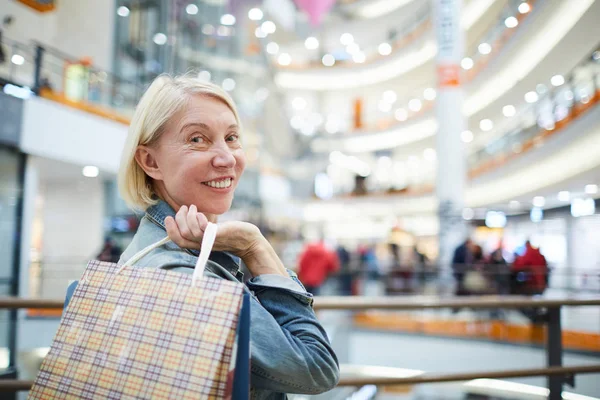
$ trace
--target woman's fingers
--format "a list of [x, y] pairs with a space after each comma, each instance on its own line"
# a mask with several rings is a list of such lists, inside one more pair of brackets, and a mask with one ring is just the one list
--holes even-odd
[[197, 213], [196, 218], [196, 219], [201, 230], [204, 232], [206, 228], [208, 223], [208, 219], [206, 217], [203, 213]]
[[198, 214], [197, 209], [195, 205], [191, 205], [187, 214], [186, 219], [187, 224], [193, 236], [193, 240], [199, 240], [203, 237], [203, 233], [204, 229], [200, 225], [198, 218]]
[[165, 218], [165, 225], [169, 238], [176, 244], [181, 248], [196, 249], [200, 249], [200, 243], [198, 242], [186, 239], [181, 233], [177, 222], [175, 218], [168, 216], [170, 217]]
[[189, 210], [187, 206], [182, 206], [176, 214], [175, 219], [178, 228], [181, 235], [183, 239], [194, 241], [193, 235], [188, 225], [187, 220], [187, 215]]

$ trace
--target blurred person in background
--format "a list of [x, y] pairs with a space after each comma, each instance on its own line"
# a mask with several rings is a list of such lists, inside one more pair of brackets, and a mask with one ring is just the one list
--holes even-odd
[[[244, 170], [246, 160], [242, 143], [243, 131], [235, 103], [221, 87], [189, 75], [174, 78], [164, 75], [154, 80], [141, 99], [135, 111], [124, 146], [119, 173], [119, 188], [122, 196], [130, 206], [146, 211], [136, 233], [120, 260], [122, 264], [142, 250], [149, 252], [134, 264], [139, 268], [157, 268], [191, 275], [197, 262], [204, 232], [209, 222], [216, 223], [219, 216], [230, 210], [235, 190]], [[263, 400], [285, 400], [288, 393], [315, 394], [335, 388], [339, 378], [338, 362], [325, 331], [319, 322], [312, 307], [313, 300], [292, 271], [287, 270], [270, 244], [255, 224], [233, 220], [220, 223], [214, 245], [204, 272], [205, 277], [243, 283], [243, 274], [234, 256], [241, 258], [253, 277], [244, 284], [244, 291], [250, 294], [251, 384], [252, 399]]]
[[488, 261], [490, 273], [496, 286], [496, 290], [498, 294], [508, 294], [510, 291], [510, 269], [503, 255], [503, 250], [501, 242], [499, 247], [491, 253]]
[[546, 288], [548, 283], [548, 265], [545, 257], [543, 256], [538, 248], [533, 247], [530, 241], [526, 241], [524, 254], [516, 258], [512, 265], [511, 270], [513, 278], [512, 281], [513, 285], [512, 290], [513, 293], [531, 295], [542, 294]]
[[[511, 267], [511, 293], [521, 295], [541, 295], [547, 287], [548, 281], [548, 268], [547, 261], [538, 248], [533, 247], [529, 239], [525, 244], [525, 250], [523, 255], [516, 257]], [[546, 318], [546, 314], [543, 309], [530, 307], [518, 310], [535, 324], [544, 323]]]
[[4, 29], [11, 25], [13, 21], [13, 17], [9, 15], [8, 15], [4, 17], [3, 17], [2, 21], [0, 24], [0, 64], [2, 64], [6, 62], [6, 58], [7, 58], [2, 45], [3, 41], [3, 33]]
[[376, 252], [376, 247], [373, 243], [359, 247], [360, 262], [359, 266], [362, 276], [364, 276], [361, 292], [362, 295], [371, 296], [382, 295], [385, 289], [379, 279], [382, 277], [381, 268]]
[[339, 244], [336, 249], [337, 256], [339, 261], [340, 269], [339, 279], [340, 285], [340, 291], [342, 295], [352, 295], [352, 280], [351, 259], [350, 252], [341, 244]]
[[414, 270], [416, 274], [419, 288], [423, 288], [424, 285], [427, 279], [427, 273], [426, 269], [428, 260], [425, 254], [421, 253], [416, 245], [413, 248], [413, 260]]
[[452, 263], [453, 275], [456, 280], [457, 286], [456, 290], [456, 294], [462, 293], [463, 289], [464, 277], [469, 265], [473, 263], [473, 243], [471, 239], [467, 238], [461, 245], [456, 248], [453, 256]]
[[121, 256], [122, 250], [115, 242], [111, 237], [106, 237], [104, 243], [103, 247], [101, 251], [96, 258], [100, 261], [104, 261], [114, 263], [118, 262]]
[[368, 279], [375, 280], [379, 279], [381, 273], [378, 259], [376, 253], [374, 245], [369, 245], [365, 246], [361, 246], [359, 249], [360, 263], [360, 268], [362, 272], [366, 272]]
[[314, 295], [318, 295], [323, 284], [328, 279], [329, 275], [338, 271], [340, 267], [338, 257], [336, 253], [328, 248], [322, 238], [316, 242], [307, 244], [299, 258], [298, 276], [308, 292]]

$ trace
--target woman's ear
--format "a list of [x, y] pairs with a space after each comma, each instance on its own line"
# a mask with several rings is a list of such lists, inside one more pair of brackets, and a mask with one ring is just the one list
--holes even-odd
[[137, 147], [135, 154], [135, 159], [138, 164], [145, 172], [148, 176], [155, 180], [163, 180], [162, 173], [158, 165], [155, 155], [154, 149], [143, 145]]

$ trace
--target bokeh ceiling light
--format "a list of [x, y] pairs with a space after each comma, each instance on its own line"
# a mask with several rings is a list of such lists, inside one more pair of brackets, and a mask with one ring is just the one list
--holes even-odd
[[23, 65], [25, 61], [24, 57], [18, 54], [14, 54], [11, 58], [11, 62], [16, 65]]
[[290, 121], [290, 126], [296, 130], [300, 130], [304, 123], [304, 120], [299, 116], [293, 116]]
[[539, 98], [538, 94], [534, 91], [530, 91], [525, 94], [524, 98], [527, 103], [533, 103], [537, 102]]
[[472, 59], [468, 57], [466, 57], [462, 59], [461, 63], [461, 67], [466, 70], [470, 70], [474, 65], [474, 63]]
[[305, 123], [301, 128], [300, 131], [303, 135], [307, 136], [311, 136], [315, 134], [316, 132], [316, 127], [313, 125], [309, 123]]
[[213, 25], [209, 24], [204, 24], [202, 27], [202, 33], [206, 35], [212, 35], [215, 33], [215, 29]]
[[97, 177], [99, 175], [99, 171], [98, 167], [94, 166], [84, 166], [82, 170], [82, 175], [86, 177], [93, 178]]
[[364, 63], [366, 60], [366, 56], [364, 52], [359, 51], [359, 52], [354, 53], [352, 56], [354, 62], [359, 63]]
[[462, 218], [467, 221], [469, 221], [473, 219], [475, 215], [475, 213], [473, 209], [471, 208], [464, 208], [462, 212]]
[[484, 119], [480, 121], [479, 126], [482, 131], [486, 132], [492, 130], [494, 125], [493, 123], [494, 122], [489, 119]]
[[585, 186], [585, 193], [588, 194], [597, 194], [598, 192], [598, 185], [594, 184], [589, 184]]
[[466, 130], [461, 133], [461, 140], [465, 143], [470, 143], [473, 141], [474, 137], [473, 133], [469, 130]]
[[291, 63], [291, 56], [287, 53], [281, 53], [278, 57], [278, 63], [283, 66], [289, 66]]
[[540, 208], [545, 206], [546, 202], [545, 198], [542, 196], [537, 196], [533, 198], [532, 202], [533, 206], [537, 207], [541, 207]]
[[203, 70], [198, 74], [198, 78], [203, 81], [207, 81], [207, 82], [211, 80], [211, 74], [209, 71]]
[[388, 90], [383, 93], [383, 100], [391, 104], [395, 103], [397, 100], [397, 94], [392, 90]]
[[411, 99], [408, 104], [409, 109], [414, 112], [417, 112], [421, 110], [422, 106], [422, 102], [418, 99]]
[[223, 14], [225, 15], [221, 16], [220, 21], [221, 24], [227, 26], [231, 26], [235, 25], [236, 21], [236, 17], [231, 14]]
[[300, 111], [305, 109], [307, 105], [307, 103], [305, 99], [301, 97], [297, 97], [293, 99], [292, 104], [293, 108], [296, 110]]
[[425, 88], [423, 95], [425, 99], [426, 100], [431, 101], [435, 99], [436, 97], [436, 93], [435, 89], [431, 88], [427, 88], [426, 90]]
[[536, 92], [541, 95], [547, 93], [548, 89], [546, 85], [539, 83], [541, 84], [536, 85]]
[[199, 9], [197, 5], [195, 4], [190, 4], [186, 6], [186, 13], [190, 15], [197, 15], [199, 11]]
[[234, 28], [233, 28], [229, 26], [222, 25], [218, 27], [217, 32], [218, 36], [224, 37], [228, 36], [232, 36], [234, 32]]
[[249, 10], [248, 15], [249, 19], [254, 21], [258, 21], [262, 19], [264, 15], [263, 14], [262, 10], [258, 8], [253, 8]]
[[390, 55], [392, 52], [392, 48], [390, 44], [386, 42], [379, 44], [378, 49], [379, 53], [384, 56]]
[[343, 33], [340, 38], [340, 42], [345, 46], [347, 46], [354, 42], [354, 38], [352, 34], [348, 33]]
[[356, 43], [351, 43], [347, 45], [346, 48], [347, 53], [354, 55], [355, 54], [359, 52], [360, 52], [360, 48], [358, 44]]
[[516, 108], [512, 105], [507, 105], [503, 107], [502, 111], [504, 116], [507, 117], [511, 117], [515, 115], [516, 113]]
[[335, 59], [333, 55], [329, 54], [325, 54], [322, 58], [322, 62], [324, 66], [329, 67], [333, 66], [335, 63]]
[[319, 46], [319, 42], [317, 38], [313, 37], [308, 37], [305, 41], [305, 47], [310, 50], [313, 50], [318, 48]]
[[258, 38], [266, 38], [268, 34], [260, 27], [257, 27], [255, 30], [255, 36]]
[[397, 120], [401, 122], [406, 121], [408, 117], [408, 113], [405, 108], [400, 108], [395, 111], [394, 115], [396, 119]]
[[125, 6], [120, 6], [117, 10], [117, 14], [121, 17], [125, 17], [129, 16], [130, 12], [129, 8]]
[[478, 50], [480, 54], [485, 55], [490, 54], [492, 49], [490, 44], [486, 43], [482, 43], [478, 46]]
[[275, 42], [269, 42], [266, 47], [266, 50], [268, 54], [274, 55], [278, 53], [279, 51], [279, 45]]
[[235, 88], [236, 84], [235, 80], [230, 78], [227, 78], [223, 80], [222, 86], [224, 90], [229, 91], [233, 91]]
[[261, 26], [262, 31], [266, 33], [267, 34], [272, 34], [276, 32], [276, 26], [274, 22], [267, 20], [262, 23]]
[[531, 11], [531, 6], [526, 2], [524, 2], [519, 5], [518, 10], [521, 14], [525, 14]]
[[568, 202], [570, 199], [570, 195], [569, 191], [560, 191], [557, 197], [559, 201], [564, 202]]
[[508, 28], [515, 28], [517, 25], [518, 27], [518, 21], [516, 17], [512, 16], [505, 19], [505, 26]]
[[162, 45], [166, 44], [167, 40], [167, 36], [163, 33], [156, 33], [153, 38], [153, 42], [158, 45]]
[[556, 87], [563, 85], [565, 81], [563, 76], [561, 75], [553, 75], [551, 79], [551, 84]]

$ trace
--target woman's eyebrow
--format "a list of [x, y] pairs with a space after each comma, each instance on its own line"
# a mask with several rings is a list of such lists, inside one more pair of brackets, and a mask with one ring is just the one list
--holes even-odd
[[[180, 131], [183, 131], [193, 126], [206, 130], [211, 130], [211, 129], [207, 124], [199, 122], [195, 122], [191, 123], [184, 124]], [[237, 124], [232, 124], [226, 129], [228, 130], [237, 129], [239, 128]]]
[[209, 130], [210, 130], [210, 127], [207, 125], [206, 124], [197, 122], [192, 122], [194, 123], [188, 123], [182, 126], [181, 131], [183, 131], [189, 128], [194, 126], [202, 129]]

